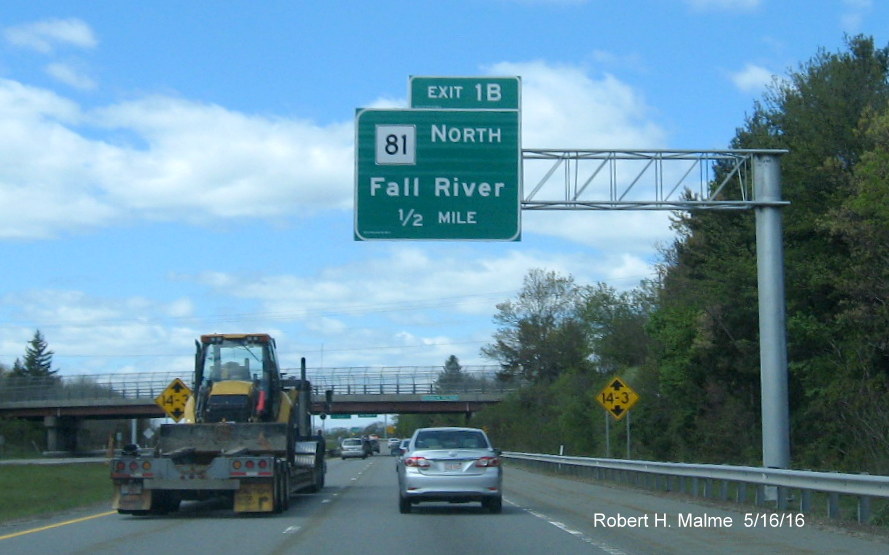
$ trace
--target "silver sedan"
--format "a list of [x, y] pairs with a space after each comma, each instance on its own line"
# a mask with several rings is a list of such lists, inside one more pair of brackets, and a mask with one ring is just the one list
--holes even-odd
[[444, 501], [452, 503], [481, 502], [482, 506], [494, 514], [502, 511], [502, 471], [500, 451], [494, 449], [483, 430], [474, 428], [444, 427], [440, 428], [422, 428], [415, 431], [410, 443], [410, 451], [404, 454], [401, 463], [397, 465], [399, 493], [399, 509], [401, 513], [409, 513], [413, 504], [426, 501]]

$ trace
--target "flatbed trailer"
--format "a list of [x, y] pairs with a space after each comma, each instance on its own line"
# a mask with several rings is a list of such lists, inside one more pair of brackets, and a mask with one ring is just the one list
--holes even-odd
[[159, 514], [175, 511], [182, 500], [201, 500], [221, 497], [229, 500], [234, 511], [240, 513], [280, 512], [289, 508], [289, 499], [295, 493], [303, 491], [316, 492], [323, 488], [326, 465], [324, 458], [324, 442], [322, 438], [312, 438], [307, 441], [296, 441], [293, 460], [271, 454], [219, 454], [202, 460], [193, 453], [185, 452], [169, 455], [142, 454], [125, 451], [111, 460], [111, 476], [114, 486], [113, 508], [124, 514]]

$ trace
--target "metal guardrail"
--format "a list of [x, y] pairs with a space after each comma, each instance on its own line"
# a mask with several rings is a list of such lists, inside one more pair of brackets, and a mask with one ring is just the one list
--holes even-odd
[[[315, 395], [324, 395], [326, 390], [333, 390], [334, 395], [467, 393], [502, 393], [514, 390], [520, 385], [516, 382], [502, 382], [495, 377], [499, 366], [464, 366], [457, 380], [443, 375], [441, 367], [355, 367], [307, 369], [307, 378], [311, 381]], [[0, 379], [0, 407], [42, 401], [57, 401], [123, 399], [154, 399], [177, 377], [190, 385], [193, 381], [193, 373], [170, 372], [127, 373], [120, 372], [110, 374], [66, 375], [41, 378], [7, 377]], [[281, 369], [288, 377], [299, 377], [300, 368]]]
[[840, 496], [850, 496], [856, 499], [856, 521], [867, 524], [871, 519], [871, 498], [889, 498], [889, 476], [808, 471], [722, 465], [674, 463], [577, 457], [513, 452], [503, 452], [504, 458], [517, 460], [529, 465], [562, 472], [590, 474], [596, 479], [624, 483], [629, 485], [662, 491], [671, 491], [728, 502], [730, 489], [734, 490], [733, 500], [740, 503], [748, 502], [748, 486], [752, 486], [755, 505], [773, 505], [778, 510], [789, 510], [793, 501], [798, 500], [798, 512], [813, 513], [813, 493], [826, 494], [826, 515], [831, 518], [841, 518]]

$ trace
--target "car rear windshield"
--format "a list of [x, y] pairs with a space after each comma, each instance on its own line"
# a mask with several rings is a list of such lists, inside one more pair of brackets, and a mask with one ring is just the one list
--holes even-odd
[[347, 439], [343, 441], [343, 445], [346, 446], [360, 446], [361, 444], [361, 440], [357, 439]]
[[466, 430], [460, 430], [452, 431], [438, 430], [436, 431], [422, 431], [418, 433], [415, 444], [417, 449], [443, 449], [466, 448], [470, 449], [489, 448], [484, 435], [480, 431]]

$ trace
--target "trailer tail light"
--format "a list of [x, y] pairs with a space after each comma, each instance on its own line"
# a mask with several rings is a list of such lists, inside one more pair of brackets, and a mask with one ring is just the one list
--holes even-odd
[[126, 459], [122, 460], [118, 459], [113, 461], [112, 466], [112, 471], [113, 477], [143, 477], [148, 478], [153, 477], [152, 470], [153, 465], [150, 460], [138, 459]]
[[230, 475], [234, 477], [264, 477], [273, 475], [271, 458], [264, 457], [256, 459], [250, 458], [244, 458], [236, 459], [231, 462], [231, 468]]
[[404, 465], [408, 467], [425, 468], [429, 468], [431, 465], [430, 461], [423, 457], [409, 457], [404, 460]]
[[497, 467], [501, 465], [501, 459], [498, 457], [489, 457], [485, 456], [487, 457], [482, 457], [476, 461], [475, 466], [478, 467]]

